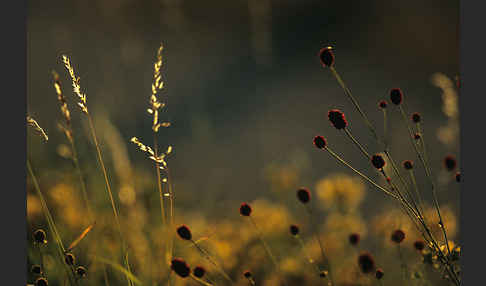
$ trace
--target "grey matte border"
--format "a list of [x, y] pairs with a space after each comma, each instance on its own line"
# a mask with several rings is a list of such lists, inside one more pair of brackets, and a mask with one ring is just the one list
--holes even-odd
[[1, 231], [1, 248], [0, 271], [3, 285], [27, 285], [27, 267], [26, 214], [26, 99], [27, 89], [26, 85], [27, 25], [27, 0], [16, 0], [2, 2], [0, 22], [2, 43], [1, 88], [1, 107], [2, 136], [1, 177], [2, 182], [0, 215]]
[[485, 179], [484, 164], [486, 140], [484, 124], [485, 120], [485, 95], [484, 91], [485, 77], [484, 69], [486, 64], [485, 55], [486, 47], [484, 33], [486, 22], [484, 15], [486, 5], [485, 1], [461, 0], [460, 5], [459, 41], [460, 49], [460, 67], [461, 83], [459, 104], [460, 108], [461, 132], [461, 169], [463, 180], [461, 187], [460, 204], [461, 208], [460, 233], [462, 251], [461, 260], [463, 285], [484, 285], [486, 272], [484, 266], [484, 262], [486, 257], [484, 233], [485, 189], [485, 183], [481, 180]]

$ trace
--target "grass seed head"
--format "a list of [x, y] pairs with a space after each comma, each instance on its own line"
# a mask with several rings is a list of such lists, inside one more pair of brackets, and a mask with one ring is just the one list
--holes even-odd
[[332, 125], [338, 130], [343, 129], [347, 126], [347, 122], [345, 118], [344, 113], [337, 109], [333, 109], [328, 112], [328, 117]]
[[308, 190], [305, 188], [299, 188], [301, 189], [297, 190], [297, 197], [299, 201], [305, 204], [309, 202], [311, 197], [309, 190]]
[[327, 142], [325, 138], [321, 136], [315, 136], [313, 140], [314, 145], [319, 149], [323, 149], [327, 146]]
[[333, 65], [334, 65], [334, 55], [332, 51], [332, 47], [328, 46], [328, 47], [321, 48], [319, 52], [319, 56], [321, 64], [324, 67], [329, 67]]
[[190, 267], [188, 265], [183, 259], [179, 258], [174, 258], [171, 262], [171, 269], [178, 275], [182, 278], [185, 278], [189, 276], [191, 271]]
[[405, 238], [405, 234], [402, 230], [398, 229], [399, 230], [396, 230], [392, 233], [391, 238], [392, 241], [398, 244], [402, 242]]
[[401, 104], [403, 99], [403, 95], [402, 91], [398, 88], [394, 88], [390, 90], [390, 98], [391, 102], [395, 104], [395, 105], [399, 105]]
[[190, 230], [188, 226], [184, 225], [182, 225], [177, 228], [177, 233], [181, 239], [186, 240], [190, 240], [192, 239], [192, 235]]
[[250, 215], [252, 211], [252, 209], [250, 205], [246, 203], [242, 203], [239, 210], [241, 215], [244, 216], [250, 216]]

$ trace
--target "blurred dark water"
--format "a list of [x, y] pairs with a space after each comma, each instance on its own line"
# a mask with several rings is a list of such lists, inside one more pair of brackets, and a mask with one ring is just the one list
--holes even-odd
[[[50, 72], [53, 68], [62, 75], [64, 91], [69, 98], [79, 142], [85, 164], [95, 167], [96, 161], [93, 151], [83, 136], [82, 122], [71, 91], [69, 79], [61, 63], [61, 54], [68, 54], [81, 80], [81, 87], [87, 94], [89, 107], [93, 114], [106, 114], [124, 137], [133, 164], [139, 169], [152, 170], [150, 162], [128, 140], [135, 135], [148, 144], [152, 141], [150, 116], [146, 113], [156, 51], [160, 43], [164, 44], [163, 77], [166, 85], [160, 96], [169, 104], [162, 118], [170, 120], [173, 126], [160, 132], [161, 145], [173, 144], [175, 152], [169, 161], [179, 193], [193, 194], [192, 201], [216, 209], [225, 205], [228, 200], [252, 200], [261, 196], [269, 196], [269, 184], [264, 175], [264, 167], [271, 163], [286, 164], [299, 157], [303, 169], [298, 185], [313, 187], [318, 179], [334, 172], [350, 173], [327, 155], [316, 151], [311, 140], [317, 133], [326, 136], [331, 147], [360, 170], [370, 170], [358, 151], [344, 136], [331, 127], [326, 118], [329, 108], [341, 108], [346, 114], [352, 132], [373, 152], [380, 151], [365, 126], [329, 71], [320, 66], [317, 54], [321, 46], [329, 44], [335, 46], [336, 67], [379, 129], [383, 123], [376, 102], [387, 97], [390, 87], [402, 87], [409, 110], [423, 113], [432, 164], [438, 171], [443, 156], [450, 151], [459, 157], [458, 148], [449, 148], [438, 141], [435, 135], [436, 129], [447, 121], [442, 111], [440, 91], [430, 83], [430, 75], [439, 71], [453, 78], [459, 70], [458, 43], [458, 1], [268, 1], [171, 1], [30, 1], [28, 13], [28, 110], [50, 134], [50, 145], [39, 146], [29, 137], [29, 152], [36, 160], [39, 168], [55, 169], [66, 164], [55, 154], [57, 145], [65, 140], [56, 129], [56, 122], [60, 118]], [[391, 127], [395, 134], [392, 149], [400, 161], [414, 156], [398, 113], [393, 111]], [[385, 198], [371, 189], [368, 204], [373, 206]], [[459, 197], [456, 188], [444, 192], [445, 199], [455, 200]], [[294, 187], [285, 191], [291, 199], [294, 195]]]

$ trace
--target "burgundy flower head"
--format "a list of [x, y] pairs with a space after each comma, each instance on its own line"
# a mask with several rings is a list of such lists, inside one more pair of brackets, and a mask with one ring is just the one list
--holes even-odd
[[414, 242], [414, 248], [419, 251], [421, 251], [425, 248], [425, 244], [424, 241], [420, 240], [418, 240]]
[[337, 109], [333, 109], [328, 112], [328, 117], [332, 125], [337, 129], [343, 129], [347, 126], [347, 122], [345, 118], [344, 113]]
[[200, 266], [196, 266], [193, 270], [194, 276], [198, 277], [196, 278], [201, 278], [205, 275], [206, 271], [204, 267]]
[[252, 276], [251, 272], [247, 270], [248, 271], [246, 271], [243, 273], [244, 277], [248, 278], [252, 277]]
[[240, 207], [240, 214], [243, 216], [250, 216], [250, 215], [252, 211], [252, 209], [250, 205], [246, 203], [242, 203]]
[[399, 230], [396, 230], [392, 233], [391, 238], [392, 241], [399, 244], [400, 243], [405, 239], [405, 234], [402, 230], [398, 229]]
[[328, 47], [330, 46], [322, 48], [321, 48], [319, 52], [319, 56], [321, 64], [324, 67], [329, 67], [333, 65], [334, 63], [334, 55], [332, 51], [332, 47]]
[[36, 243], [43, 244], [47, 243], [46, 238], [46, 234], [44, 230], [42, 229], [37, 229], [34, 233], [34, 239]]
[[383, 101], [380, 101], [378, 105], [381, 109], [385, 109], [387, 106], [388, 105], [386, 101], [385, 100], [381, 100]]
[[414, 139], [417, 140], [419, 140], [421, 137], [420, 133], [415, 133], [414, 135]]
[[358, 258], [358, 264], [362, 272], [366, 274], [369, 273], [370, 273], [375, 269], [375, 265], [373, 257], [369, 252], [362, 252]]
[[449, 171], [453, 171], [456, 167], [457, 163], [455, 157], [453, 155], [449, 155], [444, 158], [444, 164], [447, 170]]
[[390, 90], [390, 98], [391, 102], [395, 104], [395, 105], [399, 105], [401, 104], [403, 99], [403, 95], [402, 91], [398, 88], [394, 88]]
[[321, 136], [315, 136], [313, 140], [314, 145], [319, 149], [323, 149], [327, 146], [327, 142], [325, 138]]
[[417, 112], [416, 112], [412, 114], [411, 118], [414, 123], [418, 123], [421, 122], [421, 115]]
[[376, 154], [372, 156], [371, 161], [374, 167], [378, 169], [380, 169], [384, 167], [385, 166], [385, 162], [384, 158], [380, 155], [378, 154]]
[[188, 226], [184, 225], [182, 225], [177, 228], [177, 233], [181, 239], [186, 240], [190, 240], [192, 239], [192, 235], [190, 230]]
[[375, 277], [378, 279], [382, 279], [384, 275], [384, 271], [380, 268], [376, 270]]
[[405, 160], [403, 163], [403, 165], [406, 170], [410, 170], [413, 169], [413, 161], [409, 160]]
[[35, 282], [35, 286], [48, 286], [48, 281], [47, 279], [43, 277], [39, 277]]
[[353, 233], [349, 235], [349, 241], [351, 245], [357, 245], [359, 243], [360, 239], [360, 235], [357, 233]]
[[297, 197], [299, 201], [305, 204], [309, 202], [311, 196], [309, 191], [305, 188], [300, 188], [302, 189], [297, 190]]
[[461, 180], [461, 173], [459, 172], [457, 172], [455, 176], [455, 178], [456, 182], [460, 182]]
[[299, 233], [299, 227], [296, 225], [291, 225], [290, 228], [290, 233], [294, 236], [298, 235]]
[[185, 278], [189, 276], [191, 271], [190, 267], [188, 265], [183, 259], [179, 258], [174, 258], [171, 262], [171, 269], [178, 275], [183, 278]]

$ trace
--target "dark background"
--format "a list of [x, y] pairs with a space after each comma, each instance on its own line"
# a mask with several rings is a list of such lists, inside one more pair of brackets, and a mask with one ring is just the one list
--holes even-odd
[[[350, 129], [371, 152], [380, 151], [352, 106], [329, 71], [320, 66], [317, 54], [322, 46], [330, 44], [335, 47], [336, 67], [380, 131], [381, 116], [376, 103], [385, 98], [390, 87], [399, 87], [404, 91], [409, 111], [418, 111], [423, 114], [430, 159], [438, 174], [445, 153], [458, 154], [459, 146], [446, 147], [436, 139], [436, 129], [448, 120], [441, 110], [441, 92], [430, 83], [430, 75], [441, 72], [452, 78], [459, 72], [458, 28], [459, 1], [168, 1], [29, 1], [27, 18], [27, 109], [49, 133], [51, 144], [32, 144], [33, 137], [29, 135], [28, 154], [41, 170], [55, 170], [70, 163], [56, 155], [57, 143], [66, 141], [55, 126], [61, 117], [52, 83], [51, 70], [55, 69], [61, 75], [65, 93], [68, 97], [84, 165], [95, 167], [97, 163], [93, 149], [83, 131], [84, 117], [80, 117], [68, 76], [61, 63], [61, 54], [68, 54], [81, 80], [81, 87], [87, 94], [89, 108], [98, 123], [97, 115], [106, 115], [117, 128], [125, 141], [134, 168], [152, 171], [152, 165], [128, 140], [134, 135], [151, 146], [151, 117], [146, 113], [156, 51], [160, 43], [164, 44], [163, 74], [165, 85], [160, 97], [169, 103], [163, 116], [172, 122], [172, 128], [160, 130], [161, 146], [174, 145], [174, 153], [169, 160], [178, 194], [186, 194], [188, 204], [197, 203], [217, 210], [229, 200], [251, 200], [258, 197], [271, 196], [264, 169], [270, 164], [295, 164], [300, 171], [298, 184], [283, 191], [293, 198], [295, 189], [301, 185], [312, 187], [319, 178], [334, 172], [349, 172], [327, 155], [317, 152], [312, 145], [312, 137], [319, 133], [326, 136], [331, 147], [357, 168], [375, 176], [354, 146], [327, 122], [327, 111], [332, 108], [343, 109], [350, 123]], [[393, 149], [399, 161], [414, 157], [398, 113], [392, 109]], [[370, 188], [366, 202], [371, 206], [385, 198]], [[445, 199], [457, 200], [457, 186], [439, 194]], [[426, 184], [425, 178], [419, 177], [420, 184]]]

